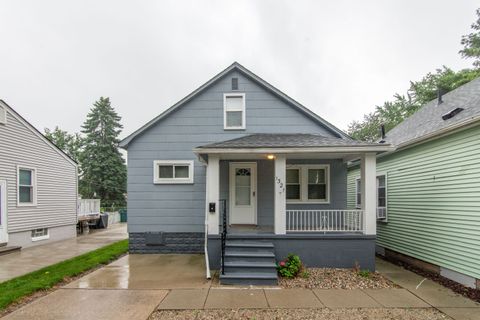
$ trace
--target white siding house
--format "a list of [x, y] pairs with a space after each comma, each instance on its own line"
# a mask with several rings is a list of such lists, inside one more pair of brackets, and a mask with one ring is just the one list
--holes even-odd
[[77, 164], [47, 139], [21, 116], [3, 101], [0, 99], [0, 244], [26, 247], [76, 236], [77, 210]]

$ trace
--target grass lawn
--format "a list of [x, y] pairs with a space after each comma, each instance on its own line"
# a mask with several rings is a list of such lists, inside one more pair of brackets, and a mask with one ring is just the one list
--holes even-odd
[[61, 282], [69, 277], [73, 277], [91, 269], [110, 262], [128, 251], [128, 240], [123, 240], [112, 244], [87, 253], [41, 269], [19, 277], [0, 283], [0, 312], [9, 305], [14, 302], [37, 291], [41, 290], [48, 289]]

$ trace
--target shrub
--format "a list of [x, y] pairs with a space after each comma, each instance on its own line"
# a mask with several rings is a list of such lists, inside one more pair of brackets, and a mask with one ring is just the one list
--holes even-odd
[[357, 272], [359, 276], [366, 278], [369, 278], [371, 274], [369, 270], [363, 269], [365, 270], [361, 270]]
[[302, 268], [302, 263], [298, 255], [290, 254], [289, 254], [285, 260], [281, 261], [277, 264], [277, 270], [279, 274], [283, 277], [288, 278], [295, 278]]

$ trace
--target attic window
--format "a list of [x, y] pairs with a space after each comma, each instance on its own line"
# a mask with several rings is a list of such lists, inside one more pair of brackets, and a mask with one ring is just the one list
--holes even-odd
[[224, 130], [234, 130], [245, 129], [245, 119], [246, 121], [245, 112], [245, 93], [230, 93], [228, 94], [224, 94]]
[[447, 120], [451, 118], [452, 118], [459, 113], [465, 109], [458, 107], [443, 115], [442, 118], [443, 120]]
[[238, 90], [238, 78], [232, 78], [231, 83], [232, 90]]

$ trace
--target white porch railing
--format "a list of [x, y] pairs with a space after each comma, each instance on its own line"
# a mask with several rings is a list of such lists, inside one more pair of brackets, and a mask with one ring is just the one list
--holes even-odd
[[363, 210], [286, 210], [286, 231], [289, 232], [363, 232]]
[[77, 210], [77, 214], [79, 218], [92, 215], [96, 215], [100, 214], [100, 199], [79, 199], [77, 204], [78, 206]]

